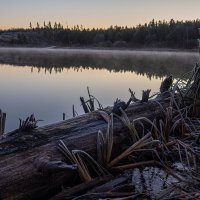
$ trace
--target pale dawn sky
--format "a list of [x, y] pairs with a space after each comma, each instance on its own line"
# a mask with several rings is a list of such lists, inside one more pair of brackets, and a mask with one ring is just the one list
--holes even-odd
[[106, 28], [111, 25], [126, 26], [134, 26], [140, 23], [148, 22], [154, 18], [156, 20], [170, 20], [172, 17], [176, 20], [192, 20], [200, 18], [200, 0], [97, 0], [27, 0], [0, 0], [0, 29], [15, 28], [20, 27], [27, 28], [31, 21], [34, 27], [38, 21], [41, 26], [44, 21], [59, 22], [64, 26], [82, 25], [87, 28], [97, 27]]

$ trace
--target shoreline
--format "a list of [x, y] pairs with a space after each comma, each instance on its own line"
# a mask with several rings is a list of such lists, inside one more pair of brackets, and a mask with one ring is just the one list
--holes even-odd
[[34, 51], [41, 50], [45, 50], [53, 52], [53, 50], [56, 52], [62, 51], [63, 52], [77, 52], [75, 51], [84, 52], [117, 52], [132, 53], [136, 52], [159, 53], [170, 53], [174, 52], [184, 53], [194, 53], [199, 54], [198, 49], [180, 49], [162, 48], [108, 48], [90, 47], [65, 47], [57, 46], [39, 47], [27, 47], [19, 46], [15, 47], [7, 46], [0, 46], [0, 53], [6, 51], [10, 50], [13, 51], [19, 50], [20, 51], [25, 51], [29, 50]]

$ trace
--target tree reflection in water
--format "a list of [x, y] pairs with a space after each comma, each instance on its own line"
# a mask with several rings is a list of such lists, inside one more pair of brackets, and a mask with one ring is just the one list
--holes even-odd
[[167, 76], [171, 74], [176, 78], [178, 78], [183, 74], [191, 70], [196, 62], [198, 62], [198, 53], [180, 52], [175, 52], [141, 51], [113, 50], [98, 50], [58, 49], [22, 49], [11, 49], [7, 48], [5, 49], [0, 49], [0, 64], [8, 64], [24, 66], [31, 66], [33, 70], [33, 68], [38, 68], [39, 73], [41, 69], [45, 69], [45, 72], [52, 73], [52, 70], [57, 73], [61, 73], [64, 68], [73, 68], [74, 70], [89, 69], [87, 68], [96, 69], [106, 69], [111, 72], [134, 72], [139, 75], [146, 75], [149, 79], [154, 78], [162, 78], [163, 76]]

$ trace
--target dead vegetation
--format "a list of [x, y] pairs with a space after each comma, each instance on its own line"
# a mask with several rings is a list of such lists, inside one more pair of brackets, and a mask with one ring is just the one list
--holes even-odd
[[[78, 173], [84, 183], [64, 190], [52, 199], [83, 199], [155, 199], [200, 199], [200, 173], [199, 175], [200, 153], [199, 143], [200, 137], [199, 121], [200, 113], [199, 99], [200, 89], [200, 68], [197, 64], [189, 77], [181, 79], [172, 85], [172, 77], [165, 79], [161, 85], [161, 90], [157, 98], [163, 97], [170, 100], [170, 106], [166, 108], [160, 105], [162, 112], [162, 119], [152, 121], [143, 117], [130, 121], [126, 114], [125, 109], [119, 107], [120, 111], [120, 116], [113, 112], [109, 113], [102, 110], [98, 110], [102, 117], [107, 123], [107, 130], [104, 134], [100, 129], [97, 138], [97, 158], [96, 160], [85, 152], [78, 150], [69, 150], [62, 140], [60, 142], [58, 148], [64, 156], [67, 163], [76, 164]], [[171, 185], [165, 185], [155, 192], [149, 191], [146, 185], [142, 186], [139, 193], [130, 177], [133, 177], [133, 172], [136, 168], [140, 171], [149, 167], [156, 169], [162, 169], [167, 177], [171, 176], [173, 180]], [[124, 144], [124, 150], [118, 151], [118, 155], [113, 155], [113, 149], [116, 148], [113, 139], [113, 125], [116, 118], [120, 119], [124, 125], [128, 128], [129, 132], [127, 144]], [[91, 95], [88, 88], [89, 100], [83, 103], [84, 110], [88, 112], [94, 110], [94, 102], [95, 98]], [[153, 181], [158, 174], [152, 177], [150, 176], [148, 181]], [[140, 125], [140, 130], [136, 129], [136, 124]], [[130, 89], [133, 101], [134, 93]], [[107, 176], [113, 181], [108, 182]], [[153, 100], [159, 104], [157, 99]], [[123, 175], [119, 176], [120, 172]]]

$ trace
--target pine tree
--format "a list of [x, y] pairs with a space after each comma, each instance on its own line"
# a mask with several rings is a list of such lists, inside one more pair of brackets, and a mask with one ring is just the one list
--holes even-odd
[[54, 28], [55, 29], [59, 28], [58, 27], [57, 23], [55, 21]]
[[51, 22], [49, 20], [48, 27], [50, 29], [52, 29]]
[[37, 23], [37, 27], [35, 28], [40, 29], [40, 26], [38, 22]]
[[29, 28], [32, 29], [32, 23], [30, 21]]
[[43, 26], [44, 24], [44, 29], [46, 29], [46, 24], [44, 20]]

